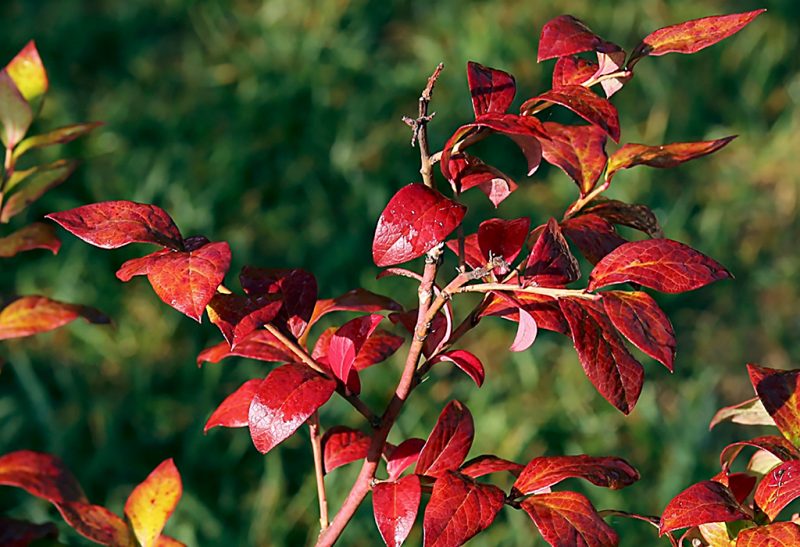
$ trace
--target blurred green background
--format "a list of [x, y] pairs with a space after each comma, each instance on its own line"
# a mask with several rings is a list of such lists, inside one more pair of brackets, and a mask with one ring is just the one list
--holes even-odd
[[[414, 113], [419, 92], [438, 61], [447, 65], [434, 94], [431, 139], [435, 150], [472, 115], [464, 69], [467, 59], [507, 70], [517, 77], [520, 101], [548, 88], [552, 63], [535, 63], [539, 29], [548, 19], [565, 12], [581, 18], [602, 36], [629, 48], [655, 28], [706, 15], [769, 8], [750, 28], [694, 56], [673, 55], [641, 61], [634, 80], [613, 99], [621, 114], [623, 142], [663, 143], [740, 134], [729, 147], [710, 157], [667, 171], [639, 168], [617, 175], [610, 196], [651, 205], [671, 237], [688, 243], [726, 264], [737, 278], [686, 295], [657, 297], [674, 322], [679, 342], [675, 374], [646, 359], [647, 381], [638, 407], [626, 418], [604, 401], [585, 378], [567, 338], [545, 332], [527, 353], [506, 353], [514, 332], [499, 320], [486, 320], [463, 345], [485, 359], [488, 382], [478, 391], [465, 376], [440, 369], [415, 393], [390, 440], [427, 435], [443, 405], [453, 397], [466, 401], [477, 421], [473, 455], [487, 452], [522, 461], [544, 454], [620, 455], [639, 468], [643, 480], [624, 491], [612, 492], [570, 481], [564, 485], [586, 492], [598, 507], [659, 514], [669, 499], [692, 482], [716, 473], [718, 452], [726, 443], [760, 433], [740, 426], [722, 426], [709, 435], [707, 425], [716, 408], [753, 396], [743, 367], [749, 360], [779, 368], [800, 364], [800, 262], [797, 211], [800, 198], [800, 75], [798, 68], [800, 5], [794, 0], [551, 0], [547, 1], [277, 0], [138, 0], [6, 0], [0, 3], [0, 59], [9, 59], [30, 39], [35, 38], [51, 78], [51, 90], [35, 132], [78, 121], [103, 120], [105, 128], [56, 152], [82, 159], [80, 170], [14, 223], [15, 227], [49, 212], [102, 200], [127, 199], [158, 204], [170, 212], [185, 235], [200, 233], [232, 244], [234, 261], [226, 284], [234, 287], [240, 266], [303, 267], [315, 273], [325, 298], [359, 285], [393, 295], [407, 305], [415, 301], [414, 285], [406, 281], [377, 280], [369, 249], [376, 219], [392, 193], [418, 178], [418, 154], [400, 117]], [[197, 369], [196, 353], [221, 338], [212, 325], [198, 325], [161, 303], [141, 277], [124, 286], [113, 275], [123, 260], [148, 252], [144, 246], [108, 252], [93, 248], [61, 232], [65, 244], [57, 257], [38, 250], [1, 263], [2, 293], [39, 294], [100, 307], [114, 318], [113, 328], [75, 324], [49, 334], [2, 344], [0, 354], [7, 362], [0, 375], [0, 453], [26, 448], [51, 452], [63, 458], [85, 487], [90, 499], [120, 513], [127, 493], [160, 461], [173, 456], [184, 478], [185, 495], [166, 531], [189, 545], [305, 545], [313, 542], [319, 524], [306, 430], [264, 458], [253, 449], [246, 430], [215, 430], [204, 436], [201, 429], [212, 408], [244, 380], [264, 375], [272, 366], [239, 358]], [[537, 225], [575, 199], [575, 186], [559, 171], [544, 167], [527, 181], [521, 155], [500, 137], [485, 142], [481, 150], [520, 182], [520, 189], [495, 212], [482, 195], [467, 195], [469, 229], [488, 216], [530, 216]], [[543, 545], [526, 514], [504, 509], [493, 527], [473, 541], [474, 545]], [[48, 505], [14, 489], [0, 489], [0, 513], [42, 521], [61, 521]], [[364, 374], [368, 402], [381, 408], [398, 376], [401, 364], [394, 360]], [[367, 500], [343, 538], [342, 545], [374, 545], [380, 542]], [[627, 546], [658, 544], [656, 531], [643, 523], [610, 519]], [[339, 504], [358, 467], [355, 463], [327, 477], [332, 510]], [[362, 425], [346, 405], [335, 399], [322, 414], [323, 425]], [[83, 541], [66, 530], [62, 537], [78, 546]], [[418, 524], [409, 544], [421, 541]]]

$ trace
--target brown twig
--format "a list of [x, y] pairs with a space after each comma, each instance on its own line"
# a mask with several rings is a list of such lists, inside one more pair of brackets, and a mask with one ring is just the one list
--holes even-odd
[[318, 412], [314, 412], [307, 422], [309, 426], [313, 455], [318, 498], [320, 515], [320, 525], [322, 533], [328, 526], [328, 512], [327, 499], [324, 481], [324, 466], [321, 442], [322, 438]]
[[429, 105], [436, 82], [444, 67], [443, 63], [440, 63], [428, 79], [427, 83], [418, 100], [418, 115], [416, 119], [405, 117], [402, 120], [412, 128], [412, 135], [411, 142], [412, 146], [418, 142], [419, 146], [421, 162], [420, 173], [422, 175], [423, 183], [427, 186], [433, 188], [434, 184], [432, 172], [432, 167], [433, 163], [430, 158], [429, 146], [427, 135], [427, 125], [436, 113], [429, 114]]

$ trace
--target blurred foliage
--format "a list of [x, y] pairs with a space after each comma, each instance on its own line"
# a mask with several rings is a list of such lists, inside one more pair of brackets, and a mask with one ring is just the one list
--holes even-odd
[[[431, 140], [437, 149], [471, 113], [464, 68], [469, 59], [515, 73], [521, 100], [549, 87], [551, 63], [535, 64], [535, 47], [542, 24], [565, 12], [583, 19], [598, 33], [629, 48], [652, 29], [698, 17], [767, 7], [769, 11], [739, 35], [694, 56], [671, 55], [640, 62], [635, 80], [614, 98], [622, 117], [623, 142], [663, 143], [740, 134], [739, 140], [715, 155], [669, 171], [640, 168], [619, 174], [609, 195], [654, 207], [670, 237], [689, 243], [727, 265], [738, 279], [685, 295], [656, 297], [674, 321], [680, 349], [673, 376], [647, 359], [648, 379], [636, 410], [626, 419], [603, 400], [585, 378], [567, 339], [544, 332], [532, 350], [518, 355], [505, 352], [513, 335], [500, 320], [487, 320], [465, 344], [488, 364], [488, 383], [477, 391], [465, 376], [441, 368], [418, 390], [390, 440], [427, 435], [446, 400], [464, 399], [477, 419], [474, 454], [488, 452], [523, 461], [545, 453], [620, 455], [641, 470], [642, 481], [620, 493], [582, 486], [598, 506], [658, 514], [670, 498], [690, 483], [713, 475], [720, 447], [754, 433], [738, 425], [707, 433], [707, 424], [716, 408], [752, 396], [743, 364], [753, 360], [774, 368], [800, 364], [800, 256], [796, 251], [800, 197], [800, 73], [798, 69], [800, 6], [795, 0], [553, 0], [549, 1], [283, 0], [90, 0], [6, 0], [0, 4], [0, 59], [10, 59], [28, 39], [35, 38], [50, 74], [52, 88], [37, 130], [88, 119], [107, 123], [89, 138], [65, 146], [85, 162], [72, 178], [34, 206], [20, 225], [45, 213], [101, 200], [126, 199], [156, 203], [170, 212], [184, 233], [229, 240], [234, 252], [233, 273], [244, 264], [305, 268], [317, 274], [323, 297], [360, 285], [414, 302], [414, 288], [408, 281], [376, 281], [369, 250], [375, 221], [393, 191], [418, 178], [418, 157], [400, 117], [415, 112], [417, 95], [437, 62], [447, 65], [434, 94]], [[37, 251], [1, 263], [1, 292], [36, 293], [99, 307], [115, 318], [113, 328], [79, 325], [4, 345], [0, 351], [7, 362], [0, 376], [0, 453], [27, 448], [57, 453], [76, 472], [92, 500], [120, 512], [125, 496], [160, 460], [173, 455], [184, 479], [185, 495], [166, 532], [192, 545], [303, 545], [314, 541], [318, 524], [308, 434], [298, 434], [265, 458], [255, 452], [245, 430], [201, 431], [209, 411], [242, 381], [266, 374], [268, 365], [239, 359], [196, 369], [195, 354], [220, 336], [208, 323], [199, 327], [161, 303], [142, 279], [123, 286], [113, 277], [117, 266], [143, 249], [101, 251], [64, 234], [64, 247], [56, 258]], [[544, 168], [528, 181], [518, 152], [498, 137], [480, 145], [488, 157], [521, 181], [521, 189], [494, 212], [482, 195], [469, 196], [468, 228], [490, 215], [532, 217], [537, 224], [558, 213], [576, 196], [574, 186], [557, 170]], [[526, 514], [504, 510], [495, 524], [474, 545], [530, 545], [539, 541]], [[21, 492], [0, 490], [0, 511], [38, 521], [57, 520], [50, 508]], [[394, 361], [365, 373], [369, 404], [383, 405], [401, 365]], [[375, 545], [379, 541], [368, 499], [341, 541], [345, 545]], [[612, 519], [625, 545], [656, 544], [656, 532], [644, 524]], [[328, 476], [331, 508], [337, 508], [358, 469], [353, 464]], [[360, 424], [347, 405], [335, 400], [323, 414], [323, 424]]]

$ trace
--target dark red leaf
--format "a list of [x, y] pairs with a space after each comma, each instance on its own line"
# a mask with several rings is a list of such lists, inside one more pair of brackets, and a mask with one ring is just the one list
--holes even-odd
[[516, 352], [524, 351], [530, 347], [535, 340], [538, 333], [538, 327], [536, 322], [532, 315], [521, 306], [518, 310], [518, 326], [514, 341], [509, 348], [509, 351]]
[[745, 529], [739, 532], [736, 542], [736, 547], [791, 547], [796, 545], [800, 545], [800, 526], [794, 522], [781, 522]]
[[605, 151], [606, 135], [603, 130], [594, 125], [565, 125], [545, 121], [544, 126], [550, 138], [541, 140], [543, 156], [546, 161], [562, 169], [577, 185], [582, 196], [588, 194], [595, 186], [606, 166], [607, 156]]
[[587, 376], [603, 397], [625, 414], [630, 413], [639, 397], [643, 383], [643, 367], [629, 352], [607, 316], [601, 302], [575, 298], [562, 298], [559, 303], [570, 327], [572, 339], [582, 366]]
[[582, 84], [594, 76], [598, 68], [598, 64], [583, 58], [572, 55], [560, 57], [557, 61], [554, 67], [551, 88], [556, 89], [565, 86]]
[[620, 291], [608, 291], [602, 293], [604, 308], [609, 318], [618, 331], [643, 352], [664, 365], [672, 372], [676, 348], [676, 343], [674, 331], [668, 318], [651, 296], [641, 291], [626, 292]]
[[526, 101], [520, 108], [523, 112], [533, 107], [536, 103], [544, 101], [554, 103], [569, 109], [587, 121], [601, 129], [616, 142], [619, 142], [620, 130], [618, 113], [615, 107], [606, 99], [600, 97], [593, 92], [582, 86], [576, 85], [570, 85], [553, 89]]
[[560, 224], [565, 235], [572, 240], [589, 262], [595, 264], [612, 251], [626, 242], [609, 222], [596, 215], [588, 214], [567, 219]]
[[453, 350], [437, 354], [431, 362], [436, 363], [444, 361], [452, 362], [459, 368], [472, 378], [478, 387], [481, 387], [485, 379], [485, 370], [480, 360], [473, 354], [465, 350]]
[[[490, 257], [499, 257], [511, 265], [524, 246], [530, 226], [530, 219], [524, 217], [509, 221], [501, 219], [490, 219], [481, 223], [477, 234], [478, 242], [484, 264], [488, 263]], [[507, 273], [508, 269], [496, 269], [496, 273], [500, 275]]]
[[416, 518], [421, 498], [421, 488], [419, 477], [415, 475], [409, 475], [395, 482], [381, 482], [375, 485], [372, 491], [374, 517], [382, 538], [388, 547], [399, 547], [409, 535]]
[[590, 214], [598, 216], [611, 223], [632, 227], [645, 233], [652, 238], [664, 238], [664, 233], [653, 211], [647, 206], [639, 204], [630, 204], [615, 200], [603, 200], [595, 202], [588, 207], [582, 209], [581, 214]]
[[457, 547], [488, 527], [494, 520], [504, 503], [505, 496], [501, 490], [493, 485], [476, 483], [473, 479], [452, 471], [447, 471], [434, 483], [433, 492], [426, 508], [423, 522], [424, 538], [424, 547]]
[[335, 381], [324, 377], [306, 366], [292, 363], [274, 369], [258, 387], [249, 409], [249, 429], [255, 446], [263, 455], [290, 436], [320, 407], [331, 397], [336, 387]]
[[734, 495], [735, 499], [741, 504], [745, 502], [746, 499], [752, 491], [758, 480], [756, 477], [747, 473], [730, 473], [724, 470], [711, 479], [728, 487]]
[[233, 294], [226, 294], [216, 293], [206, 307], [211, 322], [217, 326], [229, 344], [234, 347], [254, 331], [272, 321], [278, 313], [282, 304], [274, 295], [267, 295], [259, 297], [250, 297]]
[[317, 299], [317, 284], [313, 275], [301, 269], [268, 269], [245, 266], [240, 273], [240, 282], [245, 292], [252, 296], [261, 296], [269, 294], [279, 295], [283, 303], [282, 307], [274, 322], [289, 334], [298, 339], [304, 333], [312, 316]]
[[766, 410], [758, 397], [755, 397], [739, 403], [721, 408], [714, 416], [709, 425], [709, 429], [711, 429], [723, 421], [730, 420], [731, 422], [746, 425], [768, 425], [777, 427], [775, 422]]
[[334, 426], [326, 431], [322, 439], [323, 457], [325, 473], [329, 473], [334, 469], [352, 462], [366, 458], [371, 440], [369, 436], [360, 431], [344, 426]]
[[100, 324], [107, 324], [111, 321], [106, 315], [91, 307], [61, 302], [42, 296], [24, 296], [14, 300], [0, 310], [0, 340], [29, 336], [49, 331], [64, 325], [80, 317], [91, 323]]
[[0, 545], [7, 547], [27, 547], [37, 541], [48, 538], [55, 540], [58, 536], [58, 529], [53, 523], [36, 524], [4, 517], [0, 517]]
[[474, 111], [476, 117], [488, 113], [505, 113], [513, 101], [516, 90], [514, 77], [506, 72], [481, 65], [470, 61], [467, 65], [468, 82]]
[[248, 336], [232, 350], [227, 342], [222, 342], [214, 346], [205, 349], [197, 357], [198, 366], [206, 361], [216, 363], [223, 359], [234, 356], [270, 362], [290, 362], [297, 358], [272, 334], [264, 330], [258, 330]]
[[421, 452], [415, 468], [416, 474], [438, 477], [442, 476], [446, 471], [458, 469], [466, 457], [472, 444], [474, 436], [474, 426], [472, 416], [467, 407], [458, 401], [451, 401], [441, 413], [435, 426], [428, 438]]
[[752, 385], [767, 411], [774, 420], [781, 433], [796, 447], [800, 447], [800, 370], [781, 371], [752, 364], [748, 364], [748, 371]]
[[468, 476], [474, 479], [489, 474], [506, 471], [510, 472], [513, 476], [518, 476], [524, 467], [523, 465], [492, 455], [483, 455], [472, 459], [464, 463], [458, 471], [462, 474]]
[[544, 539], [553, 547], [572, 547], [576, 546], [595, 547], [617, 547], [619, 539], [616, 533], [602, 518], [587, 498], [576, 492], [552, 492], [533, 496], [522, 501], [521, 506], [531, 518]]
[[515, 322], [519, 322], [519, 309], [522, 308], [530, 314], [537, 324], [537, 328], [549, 330], [567, 335], [569, 331], [569, 327], [557, 302], [554, 298], [539, 294], [519, 292], [510, 293], [506, 292], [502, 294], [495, 293], [491, 294], [480, 316], [499, 316]]
[[207, 421], [204, 427], [204, 433], [210, 429], [219, 426], [233, 428], [244, 427], [248, 426], [249, 414], [249, 408], [262, 379], [252, 379], [245, 382], [225, 399], [214, 411]]
[[720, 455], [720, 463], [723, 470], [728, 470], [743, 448], [747, 446], [751, 446], [768, 452], [780, 460], [784, 461], [800, 460], [800, 452], [787, 440], [783, 437], [771, 435], [754, 438], [744, 441], [735, 442], [730, 444], [723, 449]]
[[639, 473], [624, 460], [616, 457], [592, 457], [585, 455], [561, 456], [539, 457], [533, 459], [524, 468], [513, 485], [512, 495], [517, 496], [532, 494], [544, 489], [549, 488], [568, 478], [582, 478], [596, 485], [613, 489], [619, 489], [631, 484], [639, 479]]
[[368, 337], [357, 354], [353, 367], [356, 370], [360, 371], [386, 360], [392, 355], [401, 347], [405, 340], [402, 336], [398, 336], [381, 329], [376, 329], [374, 333]]
[[124, 520], [104, 507], [78, 501], [73, 501], [56, 505], [64, 520], [79, 534], [99, 544], [113, 546], [131, 545], [135, 540], [128, 526]]
[[718, 522], [730, 522], [738, 520], [745, 520], [750, 518], [728, 488], [718, 482], [709, 480], [697, 483], [691, 486], [672, 499], [664, 510], [659, 529], [660, 536], [679, 529], [692, 527], [707, 523]]
[[87, 501], [78, 482], [60, 459], [52, 455], [25, 450], [8, 453], [0, 458], [0, 484], [22, 488], [33, 495], [54, 503], [60, 503], [72, 501]]
[[562, 286], [577, 280], [580, 276], [580, 269], [577, 261], [572, 254], [557, 222], [551, 218], [537, 240], [529, 256], [524, 275], [531, 278], [531, 282], [541, 286]]
[[424, 254], [446, 238], [461, 222], [466, 211], [464, 206], [446, 198], [437, 192], [421, 184], [409, 184], [396, 193], [387, 205], [379, 219], [374, 238], [372, 250], [374, 262], [380, 267], [389, 266], [406, 262]]
[[135, 242], [153, 243], [180, 251], [183, 247], [183, 239], [172, 219], [164, 210], [154, 205], [137, 203], [129, 201], [108, 201], [83, 206], [62, 212], [52, 213], [46, 216], [77, 237], [95, 246], [108, 249], [120, 247]]
[[0, 238], [0, 258], [7, 258], [12, 257], [21, 252], [36, 249], [45, 249], [50, 250], [53, 254], [57, 254], [60, 248], [61, 243], [55, 234], [54, 226], [41, 223], [33, 223], [20, 229], [5, 237]]
[[[507, 136], [516, 143], [518, 147], [526, 159], [527, 163], [527, 175], [531, 176], [537, 171], [542, 159], [542, 148], [540, 140], [541, 137], [525, 134], [508, 134]], [[510, 187], [509, 193], [516, 189], [516, 185], [508, 178]], [[492, 201], [497, 208], [499, 202], [492, 199]]]
[[[464, 192], [474, 187], [478, 187], [480, 191], [484, 193], [496, 207], [518, 188], [517, 184], [509, 177], [494, 167], [487, 165], [477, 158], [466, 154], [461, 153], [449, 159], [451, 178], [451, 186], [456, 193]], [[536, 140], [536, 146], [539, 146], [539, 158], [541, 155], [541, 149]]]
[[346, 323], [338, 329], [332, 336], [327, 349], [327, 361], [335, 376], [346, 383], [357, 355], [367, 339], [372, 334], [383, 319], [380, 314], [372, 314], [367, 316], [361, 316]]
[[609, 285], [628, 282], [636, 283], [665, 293], [679, 293], [694, 290], [721, 279], [732, 277], [726, 269], [714, 260], [686, 245], [669, 239], [652, 239], [641, 241], [631, 242], [621, 245], [604, 257], [595, 267], [590, 276], [588, 289], [592, 291]]
[[[468, 267], [475, 269], [485, 266], [486, 264], [483, 254], [480, 249], [477, 233], [468, 235], [464, 239], [464, 246], [465, 262]], [[459, 244], [457, 239], [451, 239], [446, 242], [446, 245], [454, 254], [459, 255]]]
[[312, 315], [308, 323], [309, 327], [317, 322], [323, 316], [336, 311], [352, 311], [357, 312], [372, 313], [384, 310], [397, 311], [402, 311], [402, 306], [392, 299], [361, 288], [356, 288], [334, 298], [317, 300]]
[[390, 480], [396, 480], [403, 471], [415, 463], [418, 459], [421, 451], [425, 444], [424, 439], [414, 438], [410, 438], [401, 443], [387, 454], [387, 471]]
[[588, 51], [594, 51], [611, 52], [620, 50], [619, 46], [604, 40], [592, 32], [585, 23], [570, 15], [561, 15], [549, 21], [542, 27], [537, 58], [538, 62], [553, 58], [566, 56]]

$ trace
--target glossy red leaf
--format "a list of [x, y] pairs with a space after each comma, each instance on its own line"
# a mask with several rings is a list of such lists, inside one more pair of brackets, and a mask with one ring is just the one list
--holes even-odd
[[666, 293], [680, 293], [697, 289], [718, 280], [733, 277], [726, 269], [714, 260], [694, 249], [682, 243], [667, 239], [651, 239], [626, 243], [618, 247], [603, 258], [595, 267], [590, 276], [588, 289], [592, 291], [610, 285], [629, 282], [639, 284]]
[[317, 322], [323, 316], [336, 311], [352, 311], [357, 312], [372, 313], [384, 310], [395, 311], [402, 311], [402, 306], [391, 298], [377, 294], [362, 288], [356, 288], [334, 298], [317, 300], [312, 315], [308, 322], [309, 327]]
[[619, 142], [620, 132], [619, 119], [617, 109], [606, 99], [602, 98], [588, 89], [579, 85], [570, 85], [553, 89], [526, 101], [521, 107], [521, 112], [527, 110], [539, 102], [545, 101], [560, 105], [572, 111], [587, 121], [601, 129], [616, 142]]
[[48, 164], [33, 167], [24, 171], [18, 171], [10, 178], [6, 188], [6, 196], [0, 212], [0, 223], [7, 223], [12, 218], [23, 211], [32, 203], [39, 199], [48, 191], [64, 182], [72, 173], [78, 165], [77, 161], [63, 160], [58, 160]]
[[334, 426], [326, 431], [322, 439], [324, 469], [325, 473], [329, 473], [334, 469], [352, 462], [366, 458], [371, 440], [369, 436], [358, 430], [343, 426]]
[[505, 113], [513, 101], [516, 91], [515, 79], [511, 74], [470, 61], [467, 66], [468, 83], [472, 100], [473, 108], [476, 117], [488, 113]]
[[172, 514], [182, 494], [182, 483], [180, 475], [171, 457], [164, 461], [151, 472], [146, 479], [135, 488], [126, 501], [124, 512], [139, 543], [143, 547], [154, 547], [167, 521]]
[[720, 452], [720, 463], [723, 470], [729, 469], [735, 459], [744, 447], [751, 446], [768, 452], [783, 462], [795, 460], [800, 460], [800, 452], [787, 440], [783, 437], [772, 435], [768, 435], [729, 444]]
[[233, 428], [248, 426], [249, 416], [249, 409], [258, 387], [263, 380], [261, 379], [252, 379], [245, 382], [225, 399], [214, 411], [208, 419], [204, 427], [204, 433], [210, 429], [219, 426]]
[[557, 222], [551, 218], [537, 240], [529, 256], [524, 275], [531, 278], [531, 282], [541, 286], [562, 286], [577, 280], [580, 276], [580, 269], [577, 261], [572, 254]]
[[720, 423], [729, 420], [733, 423], [745, 425], [765, 425], [777, 427], [775, 422], [766, 410], [763, 404], [757, 397], [739, 403], [721, 408], [714, 416], [710, 422], [709, 429], [711, 429]]
[[619, 541], [616, 533], [602, 518], [586, 497], [576, 492], [554, 492], [540, 494], [521, 501], [521, 507], [530, 516], [543, 538], [553, 547], [572, 547], [576, 546], [595, 547], [616, 547]]
[[0, 340], [29, 336], [49, 331], [71, 322], [80, 317], [91, 323], [98, 324], [110, 324], [110, 319], [101, 312], [91, 307], [61, 302], [42, 296], [23, 296], [12, 301], [0, 310]]
[[749, 519], [750, 517], [736, 500], [730, 489], [718, 482], [709, 480], [694, 484], [673, 498], [664, 510], [659, 528], [660, 536], [675, 530], [697, 526], [701, 524], [716, 522], [729, 522]]
[[12, 80], [25, 100], [29, 103], [34, 114], [38, 113], [45, 94], [49, 86], [49, 80], [34, 41], [30, 40], [26, 45], [6, 66], [4, 70]]
[[180, 251], [183, 247], [183, 239], [172, 218], [162, 209], [156, 206], [128, 201], [108, 201], [83, 206], [66, 211], [49, 214], [45, 217], [53, 220], [75, 236], [95, 246], [108, 249], [121, 247], [128, 244], [137, 242], [152, 243]]
[[538, 328], [544, 329], [569, 335], [569, 327], [558, 304], [557, 300], [551, 297], [539, 294], [519, 292], [504, 292], [503, 294], [493, 293], [489, 296], [487, 303], [479, 317], [492, 316], [498, 316], [515, 322], [519, 322], [519, 309], [522, 308], [530, 314], [536, 322]]
[[612, 225], [604, 219], [594, 214], [587, 214], [567, 219], [561, 223], [562, 232], [575, 244], [590, 263], [596, 264], [612, 251], [627, 241], [620, 236]]
[[415, 469], [416, 474], [440, 477], [447, 471], [458, 469], [466, 457], [472, 444], [474, 436], [474, 429], [473, 418], [467, 407], [458, 401], [451, 401], [441, 413], [418, 458]]
[[608, 52], [621, 50], [618, 46], [601, 38], [592, 32], [585, 23], [570, 15], [561, 15], [547, 22], [542, 28], [538, 49], [537, 62], [553, 58], [566, 56], [588, 51], [599, 51]]
[[623, 413], [629, 414], [638, 400], [644, 380], [643, 367], [629, 352], [604, 310], [602, 303], [585, 299], [573, 298], [565, 298], [558, 301], [570, 327], [572, 339], [582, 366], [586, 375], [602, 396]]
[[557, 61], [553, 70], [552, 83], [551, 88], [556, 89], [565, 86], [582, 84], [594, 76], [598, 68], [598, 64], [583, 58], [572, 55], [560, 57]]
[[373, 510], [376, 523], [385, 544], [389, 547], [399, 547], [406, 540], [413, 526], [419, 508], [421, 497], [421, 488], [419, 477], [415, 475], [409, 475], [395, 482], [380, 482], [372, 488]]
[[55, 230], [53, 226], [41, 223], [33, 223], [20, 229], [5, 237], [0, 238], [0, 258], [7, 258], [12, 257], [19, 253], [35, 249], [45, 249], [50, 250], [53, 254], [57, 254], [60, 248], [61, 243], [55, 234]]
[[538, 327], [536, 322], [532, 315], [521, 306], [518, 310], [518, 326], [514, 341], [508, 349], [513, 352], [519, 352], [524, 351], [530, 347], [534, 342], [538, 333]]
[[333, 334], [327, 349], [327, 357], [328, 363], [336, 377], [346, 383], [357, 355], [367, 339], [372, 334], [383, 319], [380, 314], [372, 314], [367, 316], [361, 316], [346, 323]]
[[432, 494], [425, 511], [423, 525], [425, 547], [458, 547], [489, 526], [503, 506], [505, 497], [502, 491], [494, 485], [477, 483], [472, 479], [456, 472], [447, 471], [434, 482]]
[[641, 231], [653, 238], [664, 238], [664, 233], [653, 211], [645, 205], [637, 204], [630, 204], [611, 199], [593, 202], [589, 207], [582, 209], [581, 214], [595, 215], [613, 224], [628, 226]]
[[280, 295], [283, 305], [274, 323], [282, 327], [288, 333], [298, 339], [307, 329], [313, 313], [317, 299], [317, 284], [313, 275], [301, 269], [268, 269], [245, 266], [240, 273], [240, 283], [245, 292], [251, 296]]
[[24, 450], [9, 453], [0, 457], [0, 484], [22, 488], [33, 495], [54, 503], [61, 503], [71, 501], [87, 501], [78, 482], [60, 459], [53, 455]]
[[796, 522], [781, 522], [745, 529], [739, 532], [736, 542], [736, 547], [792, 547], [800, 544], [800, 527]]
[[7, 547], [25, 547], [39, 540], [48, 539], [56, 540], [58, 536], [58, 529], [54, 524], [50, 523], [36, 524], [19, 520], [4, 517], [0, 517], [0, 545]]
[[576, 183], [582, 196], [588, 194], [595, 186], [606, 166], [607, 156], [605, 151], [606, 135], [603, 130], [594, 125], [566, 125], [545, 121], [544, 126], [550, 138], [541, 140], [543, 156], [547, 162], [560, 168]]
[[800, 447], [800, 370], [781, 371], [752, 364], [748, 364], [748, 371], [752, 385], [768, 413], [774, 420], [781, 433], [797, 447]]
[[415, 463], [418, 459], [421, 451], [425, 444], [424, 439], [415, 438], [411, 438], [404, 441], [390, 451], [386, 457], [387, 461], [386, 465], [388, 474], [390, 480], [396, 480], [403, 471]]
[[122, 518], [103, 507], [77, 501], [55, 505], [64, 519], [76, 532], [95, 542], [103, 545], [116, 546], [130, 545], [135, 541], [128, 526]]
[[249, 408], [249, 423], [250, 433], [255, 446], [264, 455], [278, 444], [290, 436], [320, 407], [328, 401], [336, 387], [335, 381], [324, 377], [311, 369], [303, 365], [290, 363], [274, 369], [259, 385]]
[[559, 456], [538, 457], [531, 460], [522, 471], [515, 482], [512, 489], [512, 495], [517, 496], [532, 494], [544, 489], [549, 488], [568, 478], [582, 478], [598, 486], [614, 489], [622, 488], [631, 484], [639, 479], [639, 473], [623, 459], [614, 457], [592, 457], [585, 455]]
[[480, 388], [485, 380], [485, 370], [480, 360], [473, 354], [465, 350], [452, 350], [438, 354], [433, 358], [432, 363], [438, 363], [444, 361], [451, 362], [467, 374], [475, 383]]
[[258, 330], [248, 336], [234, 348], [230, 348], [228, 342], [223, 342], [205, 349], [197, 357], [198, 367], [204, 362], [217, 363], [223, 359], [234, 356], [270, 362], [289, 362], [295, 360], [296, 356], [291, 352], [272, 334], [264, 330]]
[[464, 463], [458, 471], [462, 474], [468, 476], [474, 479], [489, 474], [507, 471], [517, 477], [524, 467], [523, 465], [492, 455], [483, 455], [472, 459]]
[[611, 181], [613, 177], [618, 171], [640, 165], [645, 165], [658, 168], [671, 168], [686, 162], [712, 153], [724, 147], [736, 137], [730, 136], [724, 138], [706, 141], [673, 143], [659, 146], [654, 146], [632, 143], [625, 144], [611, 155], [608, 160], [608, 165], [605, 177], [607, 181]]
[[783, 463], [774, 468], [765, 475], [756, 488], [754, 499], [757, 504], [771, 520], [775, 519], [783, 508], [800, 496], [800, 460], [791, 460]]
[[[525, 243], [530, 226], [530, 218], [524, 217], [508, 221], [501, 219], [489, 219], [480, 224], [477, 234], [478, 242], [484, 264], [489, 262], [490, 257], [499, 257], [509, 264], [513, 263], [521, 251]], [[507, 269], [495, 270], [501, 275], [507, 273]]]
[[466, 211], [464, 206], [446, 198], [439, 193], [421, 184], [410, 184], [398, 191], [391, 199], [382, 213], [377, 225], [372, 248], [373, 260], [377, 266], [382, 267], [403, 263], [423, 255], [447, 237], [461, 222]]
[[676, 349], [676, 342], [673, 328], [668, 318], [651, 296], [641, 291], [607, 291], [602, 294], [605, 311], [612, 323], [622, 335], [643, 352], [664, 365], [668, 370], [672, 371]]
[[[480, 249], [477, 232], [476, 234], [468, 234], [464, 239], [464, 254], [465, 264], [469, 267], [475, 269], [480, 268], [486, 265], [483, 254]], [[446, 245], [457, 257], [459, 253], [459, 243], [457, 239], [451, 239], [446, 242]]]

